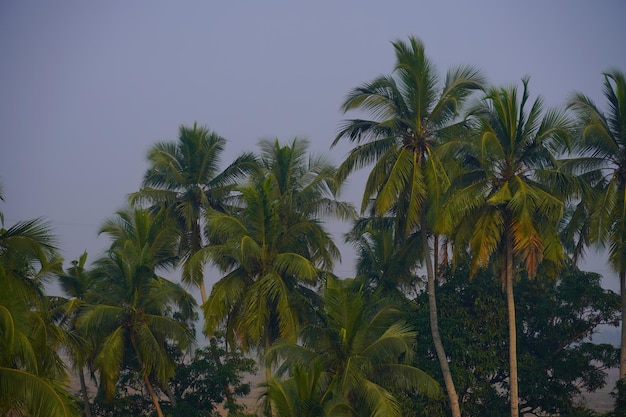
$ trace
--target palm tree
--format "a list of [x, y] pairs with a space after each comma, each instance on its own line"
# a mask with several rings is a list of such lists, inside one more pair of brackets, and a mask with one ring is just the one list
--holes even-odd
[[[225, 148], [226, 140], [213, 131], [195, 124], [192, 129], [181, 125], [177, 142], [158, 142], [148, 152], [147, 159], [150, 165], [145, 174], [141, 191], [129, 195], [131, 203], [147, 202], [157, 209], [166, 207], [171, 217], [175, 219], [180, 229], [179, 254], [185, 263], [203, 246], [201, 218], [206, 209], [210, 208], [222, 211], [227, 197], [232, 189], [234, 181], [248, 171], [254, 159], [248, 152], [243, 154], [220, 173], [219, 169], [220, 159]], [[202, 303], [206, 302], [206, 294], [202, 266], [195, 268], [187, 268], [182, 278], [183, 283], [199, 287]]]
[[[336, 168], [332, 166], [324, 155], [308, 155], [309, 142], [305, 139], [296, 138], [287, 145], [281, 145], [278, 140], [263, 140], [258, 144], [261, 149], [260, 160], [261, 170], [259, 174], [263, 177], [271, 177], [276, 187], [275, 194], [281, 201], [281, 215], [285, 221], [290, 215], [295, 214], [309, 218], [321, 218], [328, 217], [345, 220], [354, 218], [354, 209], [352, 204], [336, 200], [342, 181], [336, 181]], [[331, 257], [338, 255], [334, 253]]]
[[86, 308], [91, 296], [90, 291], [94, 281], [92, 272], [86, 268], [87, 252], [84, 252], [78, 259], [71, 262], [72, 266], [67, 269], [66, 273], [58, 275], [58, 280], [62, 290], [70, 298], [63, 300], [61, 324], [67, 329], [68, 335], [66, 345], [75, 372], [78, 373], [81, 392], [83, 399], [83, 410], [86, 417], [91, 417], [91, 412], [88, 391], [84, 371], [85, 366], [89, 365], [91, 355], [93, 348], [84, 337], [80, 334], [76, 328], [76, 320], [82, 310]]
[[79, 416], [72, 399], [66, 389], [68, 380], [64, 365], [57, 352], [63, 341], [63, 333], [48, 314], [48, 301], [43, 291], [43, 282], [53, 274], [60, 271], [62, 259], [57, 255], [55, 241], [48, 224], [39, 219], [19, 222], [6, 230], [0, 213], [0, 329], [0, 414], [10, 416], [29, 415], [35, 417], [51, 416], [58, 417]]
[[530, 278], [534, 277], [540, 264], [546, 260], [558, 266], [565, 256], [558, 235], [558, 227], [563, 215], [564, 202], [547, 180], [560, 168], [555, 154], [568, 143], [571, 124], [563, 112], [555, 109], [544, 112], [541, 98], [536, 98], [527, 114], [528, 80], [523, 78], [523, 91], [520, 99], [516, 87], [504, 88], [490, 87], [473, 113], [477, 116], [476, 141], [470, 145], [464, 159], [468, 164], [468, 170], [460, 179], [465, 182], [456, 189], [439, 219], [448, 223], [445, 229], [456, 231], [454, 238], [457, 248], [465, 248], [468, 244], [472, 259], [472, 272], [494, 261], [501, 272], [508, 302], [511, 416], [519, 416], [515, 306], [513, 288], [517, 268], [521, 266]]
[[[101, 385], [108, 396], [112, 395], [122, 367], [136, 366], [142, 380], [151, 398], [159, 417], [163, 416], [153, 381], [159, 381], [165, 388], [169, 379], [174, 376], [175, 363], [171, 352], [172, 348], [185, 350], [190, 348], [195, 340], [187, 321], [191, 318], [195, 304], [193, 297], [178, 285], [156, 274], [157, 268], [173, 265], [175, 260], [174, 241], [175, 229], [170, 226], [163, 211], [153, 214], [141, 208], [133, 211], [119, 211], [116, 217], [107, 221], [100, 231], [114, 238], [107, 256], [97, 261], [94, 270], [98, 299], [78, 317], [77, 326], [97, 348], [94, 357], [94, 365], [100, 372]], [[172, 311], [179, 314], [181, 318], [176, 318]]]
[[308, 370], [309, 384], [301, 384], [297, 391], [300, 397], [316, 397], [306, 393], [317, 392], [320, 396], [313, 402], [319, 405], [333, 404], [349, 410], [345, 415], [362, 416], [400, 416], [400, 409], [396, 398], [392, 393], [392, 388], [402, 391], [417, 390], [428, 396], [436, 396], [441, 393], [437, 382], [422, 371], [408, 364], [413, 352], [415, 333], [403, 322], [394, 320], [399, 312], [391, 306], [372, 302], [365, 297], [361, 289], [356, 289], [352, 282], [329, 278], [323, 296], [322, 308], [318, 313], [318, 322], [310, 324], [303, 328], [299, 339], [301, 344], [284, 340], [277, 341], [268, 352], [268, 360], [284, 359], [283, 368], [291, 369], [296, 381], [302, 369]]
[[328, 375], [316, 365], [312, 366], [305, 367], [293, 366], [290, 370], [290, 376], [284, 380], [276, 376], [262, 386], [264, 389], [261, 395], [271, 402], [276, 412], [276, 417], [315, 417], [350, 416], [353, 410], [344, 398], [334, 398], [326, 392]]
[[626, 179], [626, 80], [623, 72], [617, 69], [613, 69], [604, 73], [604, 95], [608, 105], [608, 113], [604, 113], [595, 105], [593, 101], [581, 93], [574, 93], [569, 100], [569, 106], [578, 116], [578, 139], [576, 143], [580, 158], [573, 162], [582, 171], [581, 175], [589, 185], [597, 190], [597, 194], [591, 194], [592, 198], [582, 200], [588, 208], [588, 240], [598, 242], [603, 245], [609, 244], [609, 260], [611, 265], [619, 275], [622, 301], [622, 322], [620, 364], [620, 380], [626, 376], [626, 304], [626, 217], [625, 213]]
[[423, 266], [427, 272], [431, 323], [434, 342], [454, 417], [460, 417], [458, 399], [439, 332], [435, 292], [435, 274], [432, 257], [432, 242], [438, 242], [432, 228], [441, 196], [450, 184], [445, 166], [436, 151], [443, 141], [455, 138], [463, 132], [465, 126], [456, 119], [460, 107], [471, 92], [480, 89], [484, 81], [478, 70], [471, 67], [460, 67], [449, 70], [442, 88], [439, 87], [439, 79], [433, 64], [425, 54], [424, 46], [418, 39], [411, 37], [408, 43], [398, 41], [392, 42], [396, 55], [396, 64], [393, 76], [381, 76], [352, 90], [348, 95], [342, 107], [342, 111], [360, 110], [369, 112], [375, 120], [352, 119], [345, 122], [333, 144], [342, 139], [357, 143], [339, 169], [339, 178], [343, 179], [350, 173], [369, 164], [374, 164], [366, 183], [362, 205], [362, 212], [369, 204], [369, 199], [374, 198], [374, 207], [376, 215], [384, 215], [391, 211], [397, 215], [397, 238], [402, 239], [412, 233], [419, 232]]
[[[211, 244], [198, 252], [194, 260], [198, 262], [210, 260], [227, 274], [213, 286], [210, 297], [203, 307], [205, 316], [205, 333], [212, 335], [223, 322], [227, 325], [227, 337], [232, 341], [233, 334], [239, 338], [245, 349], [254, 347], [263, 353], [278, 336], [293, 341], [297, 336], [298, 328], [303, 319], [303, 309], [315, 295], [312, 289], [317, 283], [322, 271], [330, 269], [340, 253], [318, 217], [327, 213], [349, 216], [353, 212], [350, 205], [333, 200], [335, 170], [320, 157], [307, 158], [307, 141], [296, 139], [289, 145], [282, 146], [276, 141], [261, 141], [260, 172], [251, 178], [250, 182], [237, 188], [239, 207], [232, 215], [209, 209], [206, 224]], [[271, 367], [266, 367], [266, 381], [271, 378]]]
[[413, 287], [417, 278], [414, 270], [421, 255], [419, 241], [415, 241], [420, 237], [415, 234], [403, 240], [396, 238], [394, 224], [396, 220], [392, 217], [370, 217], [357, 220], [352, 229], [346, 236], [346, 241], [353, 244], [357, 251], [356, 274], [356, 280], [363, 284], [367, 294], [371, 293], [375, 297], [385, 298], [399, 307], [409, 305], [405, 290]]

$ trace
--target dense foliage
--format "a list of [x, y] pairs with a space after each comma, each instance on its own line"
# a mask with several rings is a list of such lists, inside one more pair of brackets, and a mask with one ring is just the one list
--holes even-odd
[[[195, 350], [194, 354], [189, 357], [180, 355], [177, 359], [176, 372], [169, 383], [171, 395], [163, 406], [164, 412], [174, 417], [212, 417], [218, 415], [217, 406], [221, 404], [223, 408], [229, 411], [229, 415], [244, 416], [245, 409], [236, 402], [236, 398], [250, 394], [250, 383], [243, 380], [246, 375], [255, 371], [256, 366], [254, 361], [243, 356], [239, 350], [226, 351], [223, 339], [212, 338], [207, 346]], [[117, 383], [114, 401], [96, 401], [94, 415], [104, 417], [128, 417], [152, 414], [151, 402], [144, 394], [141, 387], [142, 383], [134, 372], [126, 371]]]
[[[441, 80], [420, 39], [394, 42], [395, 70], [349, 91], [341, 110], [365, 112], [370, 119], [346, 119], [334, 141], [347, 140], [355, 145], [339, 167], [309, 150], [309, 142], [298, 137], [284, 144], [277, 139], [259, 141], [258, 152], [244, 152], [220, 171], [225, 139], [207, 128], [181, 126], [177, 140], [157, 142], [147, 153], [148, 167], [139, 190], [127, 197], [130, 205], [104, 222], [99, 232], [111, 239], [109, 248], [88, 264], [86, 252], [64, 270], [50, 225], [38, 218], [6, 226], [0, 210], [0, 415], [61, 417], [84, 416], [216, 416], [219, 403], [231, 417], [249, 412], [236, 400], [252, 391], [245, 377], [259, 366], [266, 372], [259, 388], [258, 412], [268, 416], [411, 416], [591, 415], [580, 395], [606, 386], [606, 369], [619, 366], [621, 379], [626, 373], [626, 329], [622, 326], [622, 347], [594, 343], [592, 336], [604, 326], [619, 326], [626, 317], [626, 209], [626, 79], [618, 68], [603, 74], [607, 113], [581, 93], [573, 94], [566, 106], [544, 110], [540, 96], [531, 100], [527, 78], [520, 87], [489, 86], [479, 70], [469, 66], [452, 68]], [[620, 274], [622, 295], [601, 288], [599, 275], [578, 270], [575, 263], [592, 244], [608, 245], [610, 265]], [[327, 224], [330, 219], [353, 222], [345, 240], [357, 248], [355, 278], [339, 279], [332, 268], [341, 255]], [[339, 200], [339, 190], [350, 174], [370, 166], [361, 203], [361, 219], [351, 203]], [[623, 378], [617, 382], [614, 416], [623, 415], [626, 391]], [[222, 273], [207, 297], [203, 270], [209, 264]], [[55, 278], [64, 296], [47, 296], [45, 284]], [[194, 328], [200, 327], [209, 338], [208, 346], [198, 347]], [[186, 287], [200, 289], [200, 307]], [[70, 387], [70, 376], [79, 380]]]
[[[516, 284], [517, 302], [520, 393], [521, 412], [543, 415], [570, 415], [573, 409], [581, 406], [580, 395], [582, 391], [592, 392], [605, 386], [605, 369], [618, 365], [618, 350], [612, 345], [593, 343], [592, 337], [601, 325], [618, 326], [620, 313], [620, 300], [618, 295], [600, 287], [600, 275], [571, 268], [565, 270], [555, 279], [538, 278], [534, 280], [521, 280]], [[441, 324], [444, 341], [449, 350], [453, 372], [457, 379], [463, 414], [469, 416], [498, 416], [506, 413], [508, 380], [506, 334], [506, 300], [498, 282], [490, 271], [483, 271], [470, 280], [468, 267], [464, 265], [458, 267], [438, 289], [438, 300], [442, 310]], [[415, 301], [415, 310], [411, 317], [418, 331], [418, 357], [433, 358], [426, 317], [425, 295], [421, 294]], [[419, 363], [434, 375], [440, 374], [435, 363], [427, 364]]]

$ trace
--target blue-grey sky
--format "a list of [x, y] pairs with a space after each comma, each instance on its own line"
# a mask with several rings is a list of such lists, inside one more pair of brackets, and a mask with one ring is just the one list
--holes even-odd
[[[0, 176], [7, 201], [1, 205], [7, 224], [44, 215], [58, 233], [63, 254], [67, 262], [87, 250], [92, 261], [109, 242], [96, 234], [99, 225], [125, 203], [126, 195], [138, 189], [146, 167], [145, 152], [157, 140], [175, 140], [179, 125], [197, 122], [213, 129], [228, 140], [224, 165], [243, 150], [255, 150], [259, 138], [276, 137], [285, 142], [297, 135], [310, 139], [312, 151], [328, 154], [338, 164], [346, 154], [347, 144], [328, 150], [343, 116], [338, 109], [345, 95], [351, 88], [393, 69], [394, 59], [390, 41], [414, 35], [421, 38], [442, 76], [451, 65], [472, 64], [482, 69], [493, 84], [519, 83], [520, 78], [529, 74], [531, 94], [542, 94], [549, 105], [561, 105], [572, 90], [580, 90], [602, 104], [601, 71], [614, 66], [626, 71], [625, 29], [626, 4], [623, 0], [583, 1], [233, 1], [0, 1]], [[617, 282], [607, 270], [605, 256], [593, 254], [589, 265], [606, 276], [605, 284], [615, 289]], [[358, 203], [365, 171], [352, 177], [343, 197]], [[337, 272], [347, 277], [353, 268], [349, 250]]]

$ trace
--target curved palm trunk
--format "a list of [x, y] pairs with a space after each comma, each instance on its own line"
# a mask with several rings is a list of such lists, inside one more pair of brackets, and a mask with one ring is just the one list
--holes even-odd
[[143, 376], [144, 384], [145, 384], [156, 410], [158, 417], [164, 417], [164, 415], [160, 407], [159, 401], [157, 396], [149, 380], [147, 372], [146, 374], [145, 372]]
[[[272, 417], [274, 414], [274, 408], [272, 403], [268, 396], [266, 398], [264, 408], [264, 417]], [[265, 353], [270, 349], [272, 343], [270, 334], [269, 329], [269, 325], [267, 322], [264, 330], [265, 334]], [[265, 363], [265, 383], [268, 384], [272, 377], [272, 372], [271, 365], [267, 360]]]
[[515, 306], [513, 288], [513, 243], [509, 226], [507, 228], [505, 237], [506, 241], [506, 269], [505, 280], [509, 328], [509, 343], [510, 379], [511, 416], [512, 417], [519, 417], [519, 412], [518, 381], [517, 366], [516, 331], [516, 323]]
[[83, 368], [81, 367], [78, 371], [79, 375], [79, 379], [80, 383], [81, 391], [83, 398], [83, 406], [84, 412], [86, 417], [92, 417], [89, 400], [87, 388], [84, 375]]
[[427, 284], [429, 304], [429, 308], [430, 324], [433, 341], [441, 369], [448, 396], [453, 417], [461, 417], [458, 395], [456, 391], [443, 345], [439, 332], [437, 311], [435, 289], [436, 288], [435, 281], [436, 278], [434, 272], [427, 235], [422, 227], [422, 244], [425, 254], [425, 263], [428, 283]]
[[623, 271], [619, 271], [619, 286], [620, 294], [622, 298], [622, 330], [621, 345], [619, 353], [619, 375], [620, 379], [624, 379], [626, 375], [626, 309], [626, 270], [621, 270]]
[[157, 417], [165, 417], [161, 409], [158, 398], [150, 381], [147, 372], [145, 372], [143, 362], [141, 359], [141, 356], [137, 347], [134, 335], [131, 335], [130, 339], [136, 355], [143, 374], [143, 381], [154, 405], [157, 413]]

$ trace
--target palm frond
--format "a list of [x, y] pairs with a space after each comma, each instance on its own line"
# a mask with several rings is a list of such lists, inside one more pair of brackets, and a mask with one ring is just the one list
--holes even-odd
[[12, 409], [19, 413], [24, 412], [33, 417], [78, 417], [80, 413], [76, 407], [72, 396], [65, 389], [62, 383], [45, 379], [37, 375], [18, 369], [0, 367], [0, 412], [9, 414]]

